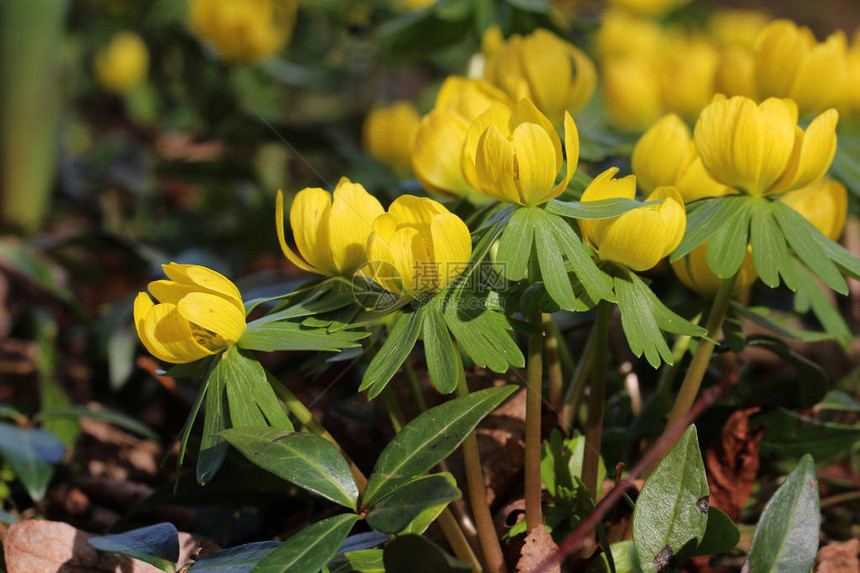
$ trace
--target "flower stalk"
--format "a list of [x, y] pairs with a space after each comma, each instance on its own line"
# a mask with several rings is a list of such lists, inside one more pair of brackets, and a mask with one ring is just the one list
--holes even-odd
[[582, 478], [592, 498], [597, 501], [598, 483], [598, 471], [600, 459], [606, 392], [607, 350], [609, 334], [609, 323], [612, 315], [613, 305], [606, 301], [598, 302], [596, 319], [593, 334], [591, 382], [585, 435], [586, 439], [583, 463]]
[[541, 501], [541, 483], [540, 466], [541, 440], [541, 414], [544, 334], [534, 334], [529, 337], [528, 351], [526, 405], [525, 444], [525, 516], [528, 532], [543, 524]]

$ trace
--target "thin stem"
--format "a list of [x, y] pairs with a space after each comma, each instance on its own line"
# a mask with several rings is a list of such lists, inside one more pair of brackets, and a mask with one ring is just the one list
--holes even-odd
[[[478, 445], [475, 431], [472, 431], [463, 442], [462, 446], [468, 491], [477, 530], [482, 551], [490, 573], [507, 573], [507, 568], [488, 504]], [[465, 396], [469, 394], [465, 373], [462, 368], [457, 389], [457, 396]]]
[[426, 411], [427, 407], [426, 401], [415, 371], [410, 361], [408, 359], [403, 362], [403, 371], [416, 405], [421, 412]]
[[689, 411], [696, 399], [703, 379], [715, 347], [714, 339], [718, 336], [731, 301], [737, 275], [731, 278], [723, 280], [717, 292], [706, 323], [707, 337], [700, 340], [690, 365], [683, 380], [676, 400], [668, 418], [667, 428], [671, 427]]
[[563, 384], [562, 365], [560, 359], [560, 350], [561, 343], [555, 332], [553, 320], [551, 314], [545, 313], [542, 316], [542, 327], [544, 331], [544, 354], [546, 365], [547, 378], [549, 383], [548, 390], [548, 400], [551, 407], [562, 416], [561, 412], [563, 407]]
[[406, 424], [405, 418], [397, 400], [390, 385], [388, 385], [382, 390], [381, 395], [382, 399], [395, 433], [399, 433]]
[[595, 341], [595, 330], [592, 328], [583, 350], [582, 356], [577, 366], [565, 397], [565, 402], [563, 410], [563, 420], [562, 427], [566, 430], [572, 427], [573, 423], [581, 402], [587, 380], [591, 371]]
[[558, 342], [557, 346], [562, 369], [563, 376], [571, 377], [575, 370], [575, 363], [565, 342], [564, 337], [557, 323], [554, 320], [550, 322], [550, 327], [552, 335]]
[[[657, 395], [664, 397], [668, 397], [671, 393], [676, 378], [680, 368], [683, 357], [689, 348], [691, 341], [691, 337], [687, 335], [681, 335], [676, 338], [672, 348], [673, 364], [670, 366], [666, 365], [661, 369], [657, 384], [656, 391]], [[691, 322], [697, 325], [701, 316], [696, 316]]]
[[[542, 356], [544, 336], [540, 334], [534, 334], [529, 337], [528, 353], [525, 430], [525, 474], [524, 479], [525, 497], [525, 517], [528, 532], [543, 524], [541, 503], [542, 499], [541, 489], [542, 485], [540, 470], [541, 434], [542, 377], [543, 373]], [[533, 322], [537, 322], [539, 316], [535, 316]]]
[[591, 370], [591, 381], [586, 424], [585, 441], [582, 475], [590, 496], [596, 501], [598, 488], [598, 471], [602, 438], [606, 391], [607, 349], [609, 334], [609, 325], [613, 308], [612, 304], [606, 301], [600, 301], [597, 307], [597, 313], [594, 329], [593, 364]]

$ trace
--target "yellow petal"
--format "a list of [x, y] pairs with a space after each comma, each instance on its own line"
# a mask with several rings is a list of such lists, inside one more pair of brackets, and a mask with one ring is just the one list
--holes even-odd
[[[694, 249], [685, 257], [672, 263], [672, 269], [684, 285], [703, 295], [708, 296], [715, 294], [723, 282], [707, 265], [707, 243]], [[746, 255], [737, 276], [734, 291], [736, 293], [752, 285], [758, 278], [753, 263], [751, 250], [749, 246]]]
[[[614, 175], [618, 172], [618, 168], [613, 167], [599, 174], [585, 190], [581, 198], [583, 202], [614, 198], [634, 198], [635, 194], [636, 180], [634, 176], [628, 176], [621, 179], [614, 179]], [[596, 249], [610, 225], [616, 219], [598, 220], [590, 220], [582, 219], [578, 221], [584, 237], [589, 244]]]
[[756, 90], [754, 80], [754, 60], [752, 54], [746, 50], [736, 47], [730, 47], [721, 54], [719, 63], [715, 74], [714, 87], [717, 93], [721, 93], [730, 96], [743, 96], [756, 99]]
[[410, 195], [401, 195], [390, 206], [388, 212], [397, 224], [398, 228], [409, 226], [418, 230], [421, 235], [430, 238], [430, 224], [436, 215], [447, 212], [444, 206], [434, 200], [424, 197], [418, 197]]
[[521, 99], [517, 105], [517, 120], [520, 124], [525, 123], [531, 123], [539, 125], [546, 133], [550, 139], [553, 147], [555, 159], [555, 172], [558, 173], [562, 165], [563, 157], [561, 141], [556, 130], [553, 125], [546, 116], [537, 109], [532, 101], [528, 99]]
[[597, 73], [595, 65], [590, 58], [577, 48], [571, 45], [568, 49], [575, 76], [567, 97], [567, 112], [575, 114], [587, 105], [591, 98], [595, 90], [597, 83]]
[[646, 129], [659, 117], [662, 109], [659, 84], [651, 62], [642, 58], [629, 58], [619, 59], [613, 58], [606, 61], [603, 68], [603, 98], [612, 124], [622, 130], [629, 131], [638, 131]]
[[[386, 214], [377, 219], [374, 226], [379, 228], [386, 236], [376, 232], [371, 235], [368, 241], [368, 264], [363, 273], [389, 292], [399, 294], [403, 293], [400, 274], [394, 266], [394, 260], [390, 243], [396, 229], [396, 224], [391, 216]], [[379, 220], [387, 217], [385, 221]]]
[[320, 188], [305, 188], [297, 194], [290, 209], [290, 218], [295, 241], [300, 254], [316, 272], [330, 276], [336, 275], [336, 270], [332, 261], [330, 241], [329, 220], [332, 198], [328, 192]]
[[634, 147], [631, 159], [632, 169], [642, 189], [647, 193], [659, 186], [675, 184], [686, 165], [690, 156], [690, 144], [692, 139], [689, 129], [680, 117], [670, 113], [662, 118], [644, 133]]
[[176, 306], [171, 304], [159, 304], [152, 307], [143, 319], [143, 324], [139, 331], [140, 338], [147, 350], [157, 358], [164, 361], [176, 364], [186, 363], [195, 361], [215, 353], [201, 345], [195, 340], [190, 326], [187, 320], [183, 318]]
[[564, 122], [565, 136], [565, 154], [567, 158], [564, 176], [549, 194], [540, 199], [539, 204], [555, 198], [563, 193], [574, 174], [578, 165], [579, 153], [579, 140], [578, 131], [574, 121], [569, 113], [565, 112]]
[[176, 305], [185, 296], [193, 292], [201, 292], [201, 289], [194, 285], [184, 284], [169, 280], [158, 280], [148, 283], [147, 288], [152, 296], [161, 303], [168, 303]]
[[420, 116], [414, 105], [409, 100], [398, 100], [390, 105], [374, 107], [368, 115], [363, 126], [363, 146], [367, 153], [401, 173], [408, 173], [410, 165], [410, 152], [413, 140], [420, 121]]
[[661, 200], [664, 202], [653, 207], [665, 221], [661, 233], [665, 242], [663, 257], [667, 256], [676, 249], [682, 240], [686, 229], [686, 212], [683, 199], [678, 190], [671, 186], [660, 186], [646, 198], [646, 202]]
[[362, 185], [351, 183], [347, 178], [342, 178], [335, 189], [329, 220], [329, 230], [331, 255], [334, 266], [339, 275], [349, 278], [366, 262], [367, 255], [366, 250], [367, 241], [373, 229], [373, 221], [385, 211], [378, 200], [367, 192]]
[[831, 108], [817, 117], [811, 122], [805, 133], [798, 128], [795, 128], [795, 141], [791, 158], [788, 166], [779, 179], [769, 190], [772, 194], [805, 186], [815, 181], [824, 175], [829, 168], [835, 155], [837, 143], [836, 128], [838, 121], [838, 113]]
[[844, 32], [840, 30], [829, 36], [826, 41], [814, 47], [808, 52], [795, 73], [789, 94], [801, 110], [802, 115], [809, 115], [839, 104], [843, 95], [847, 81], [846, 55], [847, 51], [847, 42]]
[[134, 301], [133, 313], [135, 326], [139, 337], [142, 338], [144, 330], [145, 318], [155, 305], [149, 295], [144, 292], [139, 292]]
[[436, 286], [438, 282], [437, 270], [424, 239], [416, 229], [411, 227], [404, 227], [396, 231], [390, 242], [390, 248], [394, 267], [399, 275], [404, 290], [413, 295], [436, 290]]
[[478, 143], [476, 158], [476, 172], [480, 191], [501, 201], [525, 205], [524, 200], [520, 195], [514, 179], [515, 167], [515, 153], [512, 144], [500, 131], [496, 126], [492, 126], [483, 133]]
[[841, 234], [845, 224], [847, 211], [847, 192], [845, 186], [836, 181], [824, 177], [812, 184], [797, 190], [785, 193], [780, 199], [802, 215], [823, 234], [833, 240], [837, 240]]
[[180, 300], [177, 307], [183, 318], [201, 328], [219, 335], [225, 342], [236, 343], [246, 330], [245, 315], [224, 299], [215, 295], [204, 293], [191, 293]]
[[703, 198], [720, 196], [738, 193], [735, 190], [719, 183], [712, 178], [705, 169], [700, 158], [695, 153], [694, 145], [691, 144], [694, 157], [690, 162], [680, 173], [674, 185], [681, 195], [685, 203], [689, 203]]
[[448, 112], [456, 115], [467, 123], [472, 121], [494, 104], [501, 104], [513, 109], [513, 103], [505, 93], [483, 79], [449, 76], [444, 82], [438, 93], [434, 109]]
[[758, 109], [761, 117], [762, 143], [761, 168], [755, 188], [758, 192], [763, 192], [770, 188], [783, 172], [791, 157], [794, 145], [796, 116], [794, 104], [787, 104], [785, 100], [770, 98], [759, 105]]
[[761, 32], [757, 41], [755, 57], [755, 78], [757, 93], [760, 98], [775, 97], [789, 97], [794, 76], [811, 46], [815, 41], [809, 38], [809, 31], [799, 28], [789, 20], [779, 20], [773, 22]]
[[439, 290], [443, 289], [465, 270], [472, 253], [471, 237], [468, 227], [459, 217], [451, 213], [443, 213], [435, 216], [431, 224], [431, 229], [434, 258], [438, 266]]
[[552, 189], [557, 175], [555, 151], [549, 137], [543, 128], [533, 123], [522, 123], [514, 130], [511, 141], [514, 151], [515, 160], [514, 175], [515, 181], [525, 204], [531, 206], [538, 204]]
[[[165, 275], [180, 284], [193, 286], [195, 290], [207, 292], [220, 295], [235, 305], [244, 314], [244, 307], [240, 292], [234, 283], [219, 273], [206, 267], [195, 265], [186, 265], [174, 263], [167, 265], [162, 265]], [[171, 302], [162, 299], [153, 292], [154, 296], [162, 302]], [[163, 281], [156, 281], [160, 285]], [[182, 291], [176, 289], [177, 294]]]
[[423, 118], [416, 135], [412, 152], [412, 169], [417, 178], [428, 191], [438, 193], [445, 193], [461, 196], [467, 195], [472, 188], [466, 180], [461, 169], [462, 152], [469, 126], [464, 120], [454, 113], [441, 109], [432, 111]]
[[524, 69], [530, 89], [531, 94], [537, 105], [551, 117], [558, 119], [567, 106], [568, 87], [573, 79], [573, 71], [564, 42], [552, 33], [543, 29], [539, 29], [522, 40], [522, 57], [525, 64]]
[[303, 270], [310, 272], [319, 273], [320, 271], [311, 266], [290, 248], [286, 240], [285, 233], [285, 225], [283, 211], [283, 193], [279, 190], [276, 197], [276, 231], [281, 249], [286, 258], [295, 265]]
[[513, 131], [514, 116], [510, 108], [500, 103], [492, 106], [470, 123], [465, 142], [462, 149], [461, 167], [465, 178], [473, 188], [480, 191], [482, 189], [481, 180], [477, 172], [477, 162], [478, 144], [484, 133], [492, 126], [498, 129], [503, 138], [509, 137]]

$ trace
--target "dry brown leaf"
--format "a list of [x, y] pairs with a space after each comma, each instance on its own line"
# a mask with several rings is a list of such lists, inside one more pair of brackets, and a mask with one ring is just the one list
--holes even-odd
[[858, 550], [860, 550], [860, 540], [855, 539], [840, 543], [821, 547], [817, 557], [815, 571], [817, 573], [860, 573], [860, 560], [858, 560]]
[[[79, 530], [65, 523], [42, 520], [27, 520], [10, 525], [3, 539], [7, 573], [156, 573], [160, 570], [140, 561], [121, 556], [109, 554], [101, 554], [86, 541], [96, 535]], [[179, 532], [180, 555], [179, 564], [185, 563], [192, 560], [191, 556], [200, 552], [201, 545], [208, 548], [206, 542], [202, 542], [187, 533]]]
[[710, 504], [722, 510], [737, 522], [741, 509], [750, 496], [755, 485], [757, 472], [759, 467], [759, 445], [765, 428], [749, 428], [749, 418], [758, 411], [758, 407], [735, 412], [726, 422], [719, 441], [706, 451], [704, 456], [710, 490]]
[[[531, 530], [526, 537], [520, 558], [517, 564], [517, 573], [530, 573], [536, 570], [543, 561], [557, 551], [558, 547], [553, 540], [545, 526], [542, 525]], [[560, 565], [557, 564], [552, 567], [545, 570], [548, 573], [560, 573], [561, 570]]]

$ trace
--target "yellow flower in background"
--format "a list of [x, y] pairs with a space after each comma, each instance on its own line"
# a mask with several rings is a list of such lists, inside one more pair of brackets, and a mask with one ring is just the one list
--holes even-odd
[[411, 158], [412, 171], [425, 188], [432, 193], [460, 196], [474, 195], [474, 190], [465, 177], [461, 168], [462, 149], [465, 142], [470, 123], [494, 104], [515, 107], [506, 94], [484, 80], [451, 76], [445, 80], [439, 92], [434, 109], [422, 119], [416, 132]]
[[402, 11], [416, 11], [432, 5], [437, 0], [392, 0], [392, 3], [395, 8]]
[[609, 0], [610, 6], [625, 9], [638, 14], [652, 16], [659, 16], [690, 2], [690, 0]]
[[514, 35], [487, 61], [484, 74], [486, 79], [506, 92], [517, 101], [523, 98], [530, 98], [539, 109], [556, 123], [561, 123], [565, 112], [575, 114], [587, 104], [595, 89], [597, 76], [594, 64], [581, 50], [547, 30], [539, 29], [527, 36]]
[[482, 35], [481, 40], [481, 52], [485, 58], [491, 58], [501, 50], [505, 44], [505, 40], [500, 28], [496, 25], [492, 25], [487, 28]]
[[470, 232], [465, 223], [439, 203], [430, 199], [404, 195], [396, 199], [389, 208], [388, 212], [380, 215], [373, 222], [373, 232], [368, 241], [368, 255], [371, 278], [391, 292], [413, 296], [424, 295], [439, 292], [452, 282], [465, 268], [471, 256], [472, 249]]
[[836, 151], [836, 128], [838, 113], [831, 108], [811, 121], [805, 132], [797, 126], [797, 108], [793, 101], [771, 98], [758, 105], [750, 99], [739, 96], [729, 98], [719, 95], [702, 112], [695, 127], [694, 138], [697, 151], [708, 173], [718, 182], [752, 196], [760, 196], [778, 193], [803, 187], [822, 177], [830, 166]]
[[678, 33], [673, 33], [668, 35], [664, 44], [661, 57], [657, 60], [658, 66], [662, 106], [665, 111], [673, 112], [687, 118], [695, 118], [698, 114], [712, 99], [714, 92], [714, 79], [719, 60], [719, 54], [713, 45], [705, 37]]
[[714, 86], [715, 92], [730, 96], [744, 96], [752, 99], [756, 99], [756, 89], [754, 77], [754, 57], [752, 53], [742, 48], [732, 46], [722, 50], [714, 79]]
[[649, 60], [612, 58], [604, 63], [603, 74], [603, 98], [610, 120], [614, 126], [622, 130], [635, 132], [644, 130], [660, 117], [662, 110], [660, 88], [654, 67]]
[[[616, 218], [603, 220], [578, 220], [584, 238], [594, 248], [601, 259], [621, 264], [635, 271], [644, 271], [650, 269], [677, 248], [683, 238], [686, 225], [686, 213], [683, 200], [677, 190], [672, 187], [665, 186], [656, 188], [645, 201], [663, 200], [660, 204], [646, 206], [631, 210]], [[583, 193], [581, 200], [585, 202], [614, 198], [635, 198], [636, 176], [627, 176], [621, 179], [614, 179], [618, 168], [611, 168], [596, 177]]]
[[202, 266], [171, 263], [162, 267], [169, 280], [151, 281], [148, 286], [149, 293], [157, 300], [156, 305], [146, 292], [139, 293], [134, 303], [134, 319], [137, 332], [146, 349], [157, 358], [170, 363], [181, 364], [195, 361], [228, 348], [237, 342], [246, 330], [245, 311], [240, 292], [234, 284], [219, 273]]
[[846, 222], [848, 198], [846, 189], [844, 185], [827, 177], [824, 177], [805, 187], [783, 194], [780, 199], [802, 215], [823, 234], [836, 242], [842, 233]]
[[[466, 179], [477, 191], [501, 201], [527, 206], [535, 206], [555, 198], [564, 191], [577, 166], [579, 155], [579, 139], [575, 123], [569, 113], [565, 112], [565, 147], [564, 152], [558, 135], [549, 120], [527, 99], [521, 99], [514, 113], [505, 105], [495, 104], [471, 123], [463, 149], [462, 166]], [[558, 184], [554, 183], [563, 166], [565, 155], [568, 159], [565, 174]]]
[[113, 37], [107, 46], [95, 54], [94, 65], [97, 79], [102, 88], [112, 93], [121, 94], [138, 85], [146, 76], [149, 65], [149, 53], [145, 43], [137, 34], [130, 32], [120, 32]]
[[297, 8], [297, 0], [190, 0], [189, 9], [189, 23], [193, 32], [211, 45], [221, 57], [228, 61], [241, 62], [258, 62], [280, 50], [290, 38], [295, 24]]
[[791, 20], [777, 20], [765, 28], [758, 37], [755, 53], [754, 76], [758, 98], [779, 97], [795, 100], [802, 116], [818, 113], [839, 103], [843, 97], [847, 79], [846, 62], [847, 41], [843, 31], [834, 32], [823, 43], [818, 43], [811, 30], [805, 27], [799, 27]]
[[860, 115], [860, 29], [854, 35], [852, 40], [851, 47], [846, 56], [846, 85], [842, 105], [842, 109], [854, 115]]
[[686, 203], [707, 197], [719, 196], [733, 193], [732, 189], [715, 181], [709, 176], [697, 154], [690, 130], [681, 118], [673, 113], [663, 117], [644, 133], [633, 149], [631, 160], [633, 172], [644, 192], [650, 193], [660, 186], [671, 186], [677, 189]]
[[765, 12], [756, 10], [734, 9], [721, 9], [715, 11], [711, 16], [708, 23], [708, 27], [711, 34], [722, 47], [732, 47], [752, 51], [755, 45], [759, 33], [767, 26], [771, 19]]
[[381, 162], [389, 166], [402, 175], [408, 174], [410, 170], [412, 144], [421, 118], [416, 108], [409, 100], [398, 100], [390, 105], [384, 106], [375, 106], [365, 119], [362, 132], [363, 149], [370, 155]]
[[276, 228], [281, 249], [288, 260], [303, 270], [327, 276], [341, 276], [351, 278], [367, 261], [367, 241], [373, 231], [372, 222], [385, 211], [379, 201], [367, 192], [362, 185], [352, 183], [343, 177], [338, 183], [333, 195], [321, 188], [305, 188], [297, 194], [290, 209], [290, 222], [297, 248], [298, 254], [288, 246], [285, 235], [282, 192], [278, 192], [276, 203]]
[[[707, 263], [707, 242], [694, 249], [683, 258], [671, 263], [672, 268], [678, 278], [689, 288], [703, 295], [708, 296], [714, 295], [718, 290], [723, 282], [709, 267]], [[749, 248], [737, 275], [734, 292], [739, 292], [751, 286], [758, 278], [754, 265], [751, 252]]]
[[658, 55], [664, 38], [662, 29], [655, 21], [634, 15], [625, 10], [609, 8], [602, 16], [600, 27], [595, 34], [595, 49], [600, 59], [617, 58], [651, 58]]

